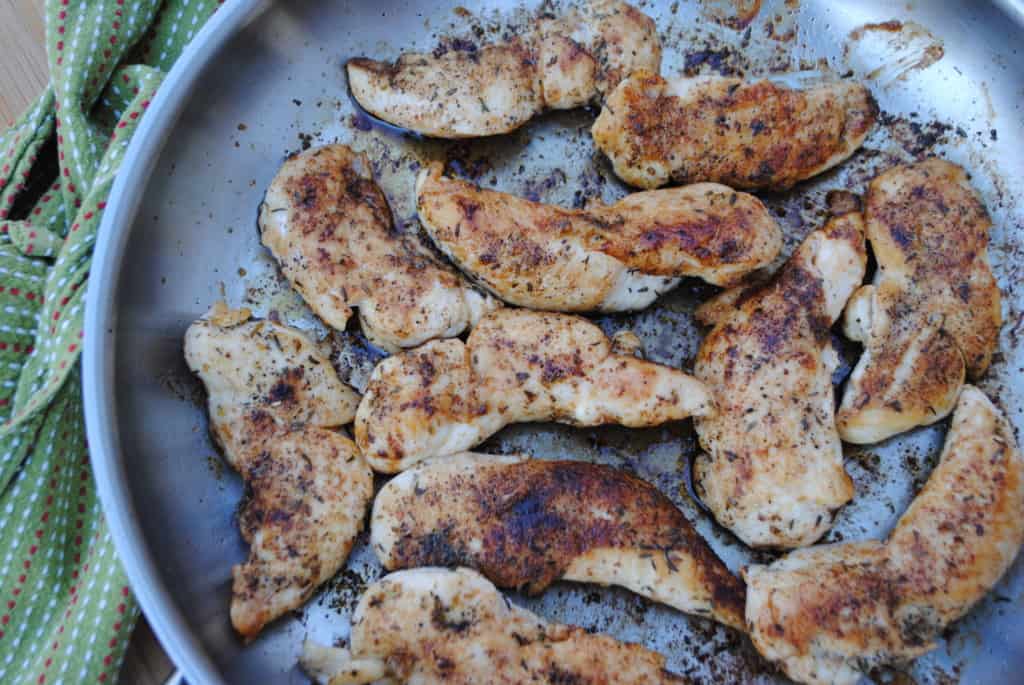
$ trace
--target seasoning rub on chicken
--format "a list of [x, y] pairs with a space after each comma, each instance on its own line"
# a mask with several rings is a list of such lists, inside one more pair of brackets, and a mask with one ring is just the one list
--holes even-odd
[[699, 495], [718, 521], [753, 547], [799, 547], [813, 543], [831, 526], [834, 513], [853, 496], [853, 483], [844, 469], [842, 449], [835, 423], [835, 403], [831, 377], [839, 358], [831, 346], [830, 327], [839, 317], [850, 294], [861, 284], [865, 273], [866, 255], [861, 214], [853, 212], [831, 219], [824, 228], [811, 234], [769, 283], [760, 287], [727, 291], [698, 310], [698, 320], [716, 325], [702, 343], [695, 364], [695, 375], [709, 386], [719, 410], [694, 422], [704, 453], [695, 461], [695, 481]]
[[371, 545], [387, 570], [428, 566], [461, 566], [474, 568], [500, 587], [525, 589], [538, 594], [558, 579], [622, 587], [685, 612], [711, 618], [743, 630], [744, 589], [675, 505], [653, 486], [621, 470], [603, 465], [574, 461], [531, 460], [524, 457], [464, 453], [422, 462], [390, 480], [376, 496], [371, 521]]
[[393, 64], [360, 58], [347, 61], [348, 84], [357, 102], [367, 111], [389, 123], [433, 137], [460, 138], [496, 135], [514, 130], [547, 109], [570, 109], [588, 104], [608, 93], [634, 69], [660, 70], [661, 49], [653, 21], [630, 4], [616, 0], [588, 0], [561, 18], [542, 17], [531, 32], [504, 43], [467, 48], [440, 49], [431, 54], [405, 53]]
[[1015, 559], [1024, 539], [1024, 461], [1016, 446], [1011, 427], [979, 389], [963, 387], [940, 460], [927, 483], [884, 542], [868, 541], [815, 547], [794, 552], [768, 566], [752, 566], [744, 570], [748, 585], [746, 616], [755, 646], [765, 657], [780, 664], [790, 678], [805, 683], [852, 685], [877, 666], [913, 658], [932, 650], [939, 635], [993, 588]]
[[202, 378], [208, 392], [211, 433], [231, 466], [240, 473], [251, 493], [238, 515], [242, 536], [250, 546], [248, 561], [233, 568], [232, 624], [241, 635], [251, 639], [270, 621], [303, 604], [345, 561], [361, 526], [372, 495], [372, 473], [351, 440], [330, 429], [351, 422], [359, 399], [355, 392], [340, 381], [325, 355], [302, 332], [271, 321], [250, 321], [248, 310], [230, 311], [221, 303], [189, 327], [185, 337], [185, 357], [190, 368]]
[[624, 643], [602, 634], [589, 632], [580, 627], [549, 622], [539, 616], [512, 604], [486, 579], [469, 569], [426, 568], [392, 573], [367, 588], [353, 615], [349, 649], [326, 647], [307, 640], [301, 662], [304, 669], [320, 683], [332, 685], [362, 685], [370, 683], [429, 685], [521, 685], [525, 683], [541, 685], [640, 683], [655, 685], [688, 683], [686, 679], [666, 671], [664, 657], [637, 644]]
[[457, 339], [436, 341], [382, 360], [374, 369], [356, 414], [355, 437], [361, 450], [375, 471], [396, 473], [425, 458], [453, 454], [469, 449], [512, 422], [556, 421], [585, 427], [613, 423], [632, 427], [651, 426], [713, 411], [712, 401], [703, 384], [679, 370], [615, 352], [600, 328], [584, 319], [571, 315], [504, 309], [486, 316], [473, 330], [465, 343]]
[[731, 285], [753, 270], [770, 264], [782, 247], [781, 231], [765, 206], [754, 196], [712, 183], [633, 194], [610, 206], [597, 205], [586, 210], [569, 210], [478, 187], [466, 181], [445, 177], [440, 162], [421, 170], [416, 186], [418, 214], [422, 223], [436, 245], [477, 282], [502, 299], [518, 306], [557, 311], [625, 311], [643, 309], [686, 276], [696, 276], [716, 285]]
[[961, 167], [935, 157], [917, 164], [893, 168], [874, 179], [869, 185], [865, 205], [866, 233], [879, 266], [872, 284], [863, 287], [852, 296], [844, 316], [844, 331], [849, 338], [862, 342], [865, 349], [850, 377], [837, 417], [840, 434], [847, 443], [874, 443], [911, 428], [939, 421], [951, 412], [965, 378], [976, 379], [985, 374], [998, 341], [1001, 318], [1000, 291], [991, 270], [987, 250], [991, 220]]
[[458, 335], [499, 303], [468, 285], [453, 269], [439, 263], [424, 245], [395, 231], [388, 203], [372, 177], [371, 166], [364, 156], [342, 145], [327, 145], [290, 156], [270, 185], [258, 214], [262, 241], [276, 258], [286, 278], [311, 308], [327, 325], [342, 331], [357, 307], [363, 331], [374, 344], [392, 352], [430, 340]]
[[837, 81], [798, 91], [767, 80], [748, 82], [732, 77], [706, 76], [665, 80], [653, 70], [636, 72], [609, 95], [592, 131], [596, 145], [609, 157], [618, 176], [631, 185], [653, 189], [669, 183], [718, 182], [735, 188], [783, 190], [839, 164], [859, 148], [877, 119], [878, 107], [867, 87], [848, 81]]

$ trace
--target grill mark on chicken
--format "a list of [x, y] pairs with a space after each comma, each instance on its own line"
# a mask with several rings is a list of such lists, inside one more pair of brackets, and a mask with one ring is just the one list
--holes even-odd
[[[744, 589], [670, 500], [649, 484], [613, 467], [579, 462], [528, 460], [518, 457], [465, 453], [419, 464], [388, 483], [377, 496], [371, 521], [371, 540], [378, 557], [387, 570], [425, 566], [465, 566], [478, 570], [500, 587], [523, 588], [537, 595], [559, 578], [628, 587], [635, 592], [690, 613], [712, 617], [732, 627], [743, 628]], [[594, 551], [618, 560], [618, 565], [594, 566], [586, 558]]]
[[832, 375], [839, 361], [831, 345], [831, 328], [847, 299], [864, 277], [866, 259], [861, 214], [851, 213], [830, 220], [824, 228], [811, 234], [767, 284], [726, 291], [698, 308], [697, 320], [716, 325], [702, 343], [695, 364], [695, 375], [709, 386], [716, 398], [719, 410], [714, 416], [696, 418], [695, 424], [704, 453], [694, 462], [695, 484], [702, 500], [719, 522], [754, 547], [799, 547], [816, 541], [831, 525], [835, 512], [853, 496], [853, 484], [844, 469], [840, 439], [835, 427]]
[[754, 565], [743, 571], [749, 584], [745, 615], [756, 647], [766, 658], [780, 663], [790, 677], [800, 682], [851, 685], [874, 667], [912, 658], [932, 650], [940, 633], [961, 617], [994, 586], [1010, 566], [1024, 541], [1024, 460], [1016, 447], [1011, 427], [979, 389], [964, 386], [939, 461], [930, 478], [886, 540], [820, 546], [794, 552], [768, 566]]
[[415, 682], [421, 685], [470, 685], [478, 683], [517, 685], [524, 683], [559, 685], [626, 683], [683, 684], [689, 681], [664, 669], [664, 657], [637, 644], [624, 643], [571, 625], [555, 624], [510, 603], [493, 585], [473, 570], [426, 568], [392, 573], [367, 588], [353, 615], [350, 649], [330, 648], [307, 641], [303, 648], [302, 665], [309, 674], [333, 685], [380, 682], [401, 683]]
[[614, 311], [642, 309], [685, 276], [697, 276], [717, 285], [733, 285], [752, 271], [771, 263], [782, 247], [781, 231], [765, 206], [753, 196], [716, 184], [699, 184], [687, 187], [633, 194], [612, 205], [569, 210], [482, 188], [463, 180], [445, 177], [440, 162], [422, 169], [416, 183], [417, 207], [421, 221], [438, 248], [483, 286], [502, 299], [519, 306], [560, 311]]
[[259, 213], [260, 236], [281, 267], [282, 272], [315, 313], [330, 327], [343, 330], [357, 307], [363, 331], [372, 342], [391, 352], [432, 339], [458, 335], [485, 313], [501, 304], [470, 287], [455, 271], [437, 261], [420, 242], [397, 231], [385, 197], [372, 178], [368, 160], [343, 145], [330, 145], [309, 150], [288, 159], [271, 183]]
[[363, 58], [350, 59], [346, 66], [351, 93], [364, 109], [388, 123], [441, 139], [497, 135], [514, 130], [544, 110], [577, 108], [600, 98], [636, 68], [660, 70], [661, 50], [653, 20], [621, 0], [596, 0], [571, 10], [561, 18], [543, 17], [535, 23], [536, 28], [524, 36], [471, 51], [454, 50], [430, 54], [406, 53], [391, 65]]
[[[464, 343], [457, 339], [432, 342], [381, 361], [373, 371], [355, 420], [355, 440], [375, 471], [396, 473], [420, 460], [468, 450], [510, 423], [551, 420], [581, 426], [615, 423], [631, 427], [649, 426], [713, 411], [712, 402], [703, 385], [687, 374], [669, 367], [614, 353], [610, 341], [596, 325], [576, 316], [520, 310], [499, 310], [482, 319]], [[426, 364], [432, 372], [423, 373]]]
[[768, 81], [748, 83], [732, 77], [706, 77], [663, 79], [654, 71], [637, 71], [619, 84], [606, 103], [592, 130], [596, 145], [611, 159], [617, 175], [629, 184], [644, 188], [655, 188], [669, 183], [682, 184], [704, 181], [723, 183], [732, 187], [783, 190], [832, 167], [849, 157], [862, 143], [878, 117], [878, 107], [870, 92], [862, 85], [842, 81], [797, 91]]
[[986, 371], [998, 340], [1001, 317], [1000, 293], [989, 265], [987, 251], [991, 220], [962, 168], [946, 161], [934, 158], [914, 165], [895, 167], [870, 182], [865, 204], [866, 232], [879, 266], [874, 283], [861, 288], [850, 300], [843, 319], [846, 335], [866, 346], [845, 390], [837, 419], [842, 439], [856, 443], [874, 443], [916, 426], [934, 423], [950, 414], [964, 379], [977, 379]]
[[246, 497], [237, 515], [241, 536], [250, 547], [247, 562], [233, 566], [231, 620], [236, 630], [248, 640], [256, 636], [267, 623], [304, 603], [345, 562], [372, 496], [372, 473], [351, 440], [329, 429], [352, 421], [359, 396], [339, 380], [332, 366], [318, 348], [301, 332], [271, 321], [248, 321], [248, 310], [229, 311], [219, 303], [205, 317], [191, 325], [184, 340], [187, 365], [202, 379], [208, 391], [211, 433], [228, 461], [246, 483]]

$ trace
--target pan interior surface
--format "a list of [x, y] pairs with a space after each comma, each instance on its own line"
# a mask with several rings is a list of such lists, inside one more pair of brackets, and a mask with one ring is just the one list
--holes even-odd
[[[350, 614], [364, 587], [383, 573], [362, 535], [347, 565], [305, 608], [275, 623], [247, 647], [234, 635], [228, 617], [232, 567], [247, 553], [234, 520], [244, 488], [218, 455], [208, 435], [202, 388], [185, 367], [181, 342], [187, 326], [219, 299], [324, 335], [328, 334], [283, 281], [260, 243], [254, 221], [261, 196], [286, 154], [314, 145], [341, 141], [366, 152], [402, 230], [418, 231], [412, 195], [415, 172], [435, 158], [482, 185], [553, 203], [576, 207], [593, 197], [611, 201], [627, 193], [589, 139], [594, 110], [546, 114], [511, 135], [479, 141], [429, 141], [380, 125], [358, 111], [348, 96], [342, 64], [353, 56], [393, 59], [403, 50], [463, 49], [512, 35], [529, 24], [535, 8], [492, 0], [466, 10], [454, 2], [377, 1], [342, 3], [288, 2], [271, 7], [235, 35], [200, 73], [179, 118], [163, 132], [167, 142], [150, 176], [137, 179], [138, 213], [118, 230], [130, 231], [121, 264], [92, 278], [116, 278], [114, 314], [96, 334], [113, 350], [101, 375], [121, 453], [99, 456], [120, 461], [147, 551], [159, 570], [156, 578], [132, 578], [165, 587], [200, 645], [228, 683], [304, 683], [295, 663], [306, 636], [327, 643], [347, 639]], [[939, 154], [967, 167], [992, 216], [991, 258], [1004, 298], [1004, 322], [997, 360], [980, 385], [1018, 429], [1024, 409], [1023, 293], [1024, 283], [1024, 71], [1023, 28], [994, 4], [967, 2], [787, 2], [766, 2], [746, 25], [729, 2], [639, 4], [656, 21], [665, 51], [663, 74], [714, 73], [796, 80], [851, 74], [871, 86], [883, 112], [882, 123], [851, 161], [784, 194], [761, 194], [786, 232], [786, 256], [807, 233], [823, 224], [828, 190], [862, 192], [872, 176], [891, 165]], [[550, 619], [573, 623], [645, 645], [667, 655], [669, 668], [700, 682], [773, 682], [779, 678], [744, 637], [616, 590], [557, 583], [542, 596], [512, 598]], [[545, 424], [508, 427], [483, 446], [484, 450], [596, 461], [626, 468], [656, 485], [677, 503], [732, 569], [772, 557], [752, 553], [698, 509], [687, 493], [688, 463], [699, 447], [689, 421], [648, 430], [578, 429]], [[1024, 563], [1019, 559], [994, 592], [945, 635], [937, 649], [908, 667], [905, 674], [919, 684], [1012, 682], [1024, 669]], [[865, 539], [885, 535], [930, 474], [948, 424], [943, 422], [874, 446], [844, 448], [857, 493], [824, 541]], [[688, 281], [641, 313], [595, 318], [608, 333], [631, 327], [644, 343], [648, 359], [688, 369], [701, 339], [691, 312], [713, 289]], [[347, 380], [361, 389], [378, 355], [352, 330], [336, 335], [337, 359]], [[859, 350], [847, 345], [846, 360], [853, 363]]]

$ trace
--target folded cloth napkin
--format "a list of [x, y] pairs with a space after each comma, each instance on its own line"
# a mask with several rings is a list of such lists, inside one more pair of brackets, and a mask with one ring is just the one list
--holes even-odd
[[105, 525], [92, 477], [85, 435], [78, 360], [83, 340], [84, 298], [97, 229], [125, 149], [165, 72], [219, 4], [213, 0], [46, 0], [46, 38], [51, 84], [36, 102], [0, 140], [0, 521], [0, 684], [114, 682], [138, 611]]

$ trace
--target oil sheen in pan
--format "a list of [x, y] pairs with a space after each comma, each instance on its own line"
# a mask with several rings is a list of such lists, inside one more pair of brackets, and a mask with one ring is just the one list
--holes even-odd
[[[784, 194], [761, 194], [786, 231], [785, 255], [825, 219], [828, 191], [846, 188], [859, 193], [874, 174], [892, 164], [944, 153], [970, 169], [994, 219], [993, 261], [1010, 309], [1004, 332], [1004, 351], [1016, 348], [1020, 278], [1013, 271], [1021, 242], [1020, 178], [1005, 178], [993, 157], [1001, 123], [988, 116], [985, 92], [979, 91], [976, 106], [957, 109], [937, 101], [947, 89], [958, 87], [949, 46], [936, 62], [938, 29], [923, 38], [919, 27], [930, 27], [928, 15], [918, 16], [907, 44], [901, 43], [902, 22], [886, 22], [894, 10], [880, 2], [861, 12], [879, 24], [862, 28], [839, 7], [828, 9], [790, 2], [766, 2], [749, 21], [725, 21], [730, 6], [758, 3], [718, 3], [706, 14], [698, 3], [657, 3], [641, 8], [656, 19], [666, 51], [663, 73], [715, 73], [788, 79], [791, 71], [869, 76], [879, 68], [879, 55], [906, 67], [901, 73], [877, 72], [871, 84], [884, 110], [881, 123], [860, 152], [840, 168]], [[290, 67], [296, 75], [310, 69], [309, 85], [301, 95], [279, 92], [275, 107], [296, 109], [294, 128], [280, 141], [278, 153], [337, 140], [368, 152], [401, 230], [418, 231], [412, 195], [414, 176], [424, 160], [440, 159], [478, 183], [552, 203], [578, 207], [596, 197], [611, 202], [627, 192], [592, 145], [589, 130], [596, 112], [579, 110], [545, 115], [506, 137], [449, 143], [423, 139], [379, 124], [362, 115], [346, 95], [338, 60], [358, 55], [393, 59], [402, 49], [466, 49], [516, 32], [528, 21], [526, 11], [453, 12], [449, 9], [428, 12], [414, 24], [427, 29], [395, 33], [385, 42], [369, 41], [348, 25], [343, 10], [328, 11], [323, 23], [340, 25], [318, 58], [307, 56]], [[618, 590], [557, 584], [541, 597], [514, 599], [545, 616], [637, 641], [666, 654], [673, 670], [707, 682], [743, 682], [773, 676], [745, 639], [705, 621], [691, 619]], [[550, 425], [511, 426], [483, 446], [484, 451], [522, 451], [545, 457], [585, 459], [627, 468], [654, 484], [676, 502], [732, 568], [771, 557], [750, 552], [710, 520], [687, 495], [685, 478], [698, 443], [689, 422], [644, 430], [605, 428], [582, 430]], [[846, 448], [847, 468], [856, 482], [857, 498], [843, 510], [826, 541], [872, 538], [887, 532], [931, 471], [946, 427], [942, 423], [875, 447]], [[691, 311], [715, 290], [691, 280], [641, 313], [597, 318], [608, 334], [629, 327], [642, 338], [648, 359], [688, 368], [701, 340]], [[910, 667], [908, 674], [917, 684], [947, 682], [969, 671], [988, 623], [1004, 611], [1016, 610], [1023, 582], [1020, 562], [1001, 585], [946, 637], [946, 644]], [[346, 636], [348, 619], [362, 588], [382, 572], [362, 539], [345, 570], [293, 622], [278, 628], [294, 646], [307, 634], [326, 643]], [[277, 276], [267, 254], [255, 250], [238, 262], [245, 274], [222, 274], [228, 300], [327, 334]], [[354, 329], [336, 336], [338, 365], [355, 386], [362, 387], [377, 356]], [[1017, 387], [1007, 385], [1019, 363], [1000, 355], [982, 386], [1016, 422], [1021, 402]], [[259, 197], [242, 214], [249, 231]], [[842, 355], [853, 361], [860, 350], [847, 343]], [[234, 137], [243, 144], [258, 133], [253, 128]], [[901, 50], [927, 50], [928, 59], [919, 60]]]

